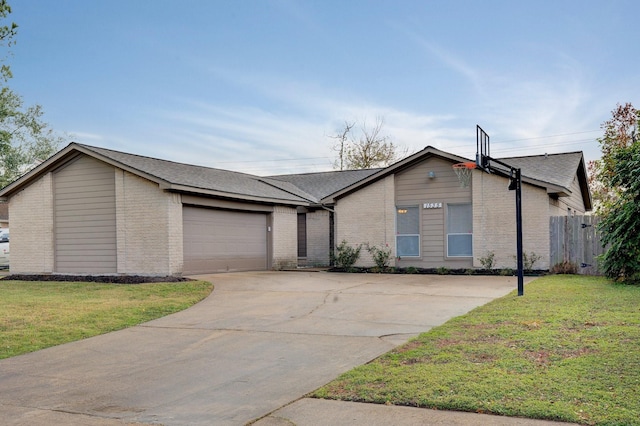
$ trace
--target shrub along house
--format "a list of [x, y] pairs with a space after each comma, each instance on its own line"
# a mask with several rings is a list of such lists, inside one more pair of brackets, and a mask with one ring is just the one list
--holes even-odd
[[[445, 267], [452, 268], [480, 266], [478, 259], [490, 251], [495, 253], [498, 266], [512, 267], [515, 242], [514, 198], [507, 189], [507, 178], [474, 171], [470, 187], [460, 187], [451, 165], [469, 160], [429, 147], [389, 167], [377, 169], [262, 177], [156, 159], [86, 145], [72, 143], [0, 192], [0, 197], [9, 203], [12, 233], [11, 273], [34, 274], [84, 274], [183, 275], [216, 272], [292, 268], [304, 265], [328, 265], [331, 248], [344, 239], [351, 244], [367, 243], [392, 250], [395, 266]], [[542, 255], [539, 267], [549, 268], [549, 216], [589, 210], [591, 205], [582, 153], [573, 153], [507, 159], [524, 170], [525, 251]], [[371, 264], [371, 258], [364, 252], [360, 265]]]

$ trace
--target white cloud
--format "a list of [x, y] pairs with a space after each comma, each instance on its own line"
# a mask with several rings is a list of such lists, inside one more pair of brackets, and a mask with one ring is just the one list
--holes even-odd
[[[473, 89], [455, 114], [432, 114], [390, 106], [355, 93], [347, 93], [312, 82], [303, 82], [263, 73], [214, 68], [210, 71], [225, 85], [237, 86], [242, 92], [251, 92], [255, 100], [251, 106], [215, 102], [205, 98], [191, 99], [176, 99], [171, 107], [146, 112], [152, 133], [140, 137], [145, 143], [142, 154], [183, 162], [261, 174], [293, 173], [330, 170], [335, 154], [330, 148], [332, 142], [330, 138], [348, 121], [374, 120], [378, 116], [385, 118], [385, 131], [398, 144], [407, 147], [409, 154], [430, 145], [469, 158], [475, 157], [475, 123], [479, 124], [489, 132], [496, 156], [522, 155], [585, 149], [573, 136], [546, 139], [540, 137], [593, 130], [592, 101], [588, 79], [579, 71], [581, 65], [559, 54], [554, 63], [547, 64], [547, 73], [525, 75], [475, 70], [451, 53], [429, 43], [423, 46], [474, 85]], [[101, 140], [101, 136], [82, 133], [88, 139]], [[584, 146], [596, 147], [586, 134]], [[137, 135], [128, 135], [127, 139], [134, 139]], [[126, 140], [116, 144], [126, 146]]]
[[106, 138], [104, 136], [99, 134], [86, 132], [75, 131], [68, 133], [71, 140], [76, 142], [89, 144], [99, 142], [97, 141], [102, 141]]
[[[461, 155], [471, 157], [473, 153], [469, 151], [468, 144], [470, 135], [475, 146], [474, 121], [489, 132], [497, 156], [500, 151], [505, 155], [524, 155], [575, 150], [584, 150], [587, 157], [594, 158], [599, 156], [594, 132], [579, 139], [569, 135], [548, 140], [540, 137], [593, 130], [600, 121], [594, 104], [600, 103], [605, 108], [605, 103], [600, 100], [595, 100], [597, 89], [588, 72], [588, 67], [569, 54], [547, 46], [531, 44], [521, 46], [516, 57], [496, 63], [488, 59], [481, 66], [474, 67], [459, 53], [429, 40], [404, 26], [395, 24], [394, 28], [405, 35], [409, 41], [461, 77], [460, 83], [469, 83], [472, 90], [463, 91], [467, 98], [451, 101], [458, 117], [451, 120], [449, 128], [437, 126], [424, 135], [432, 140], [436, 147], [441, 140], [445, 147]], [[415, 128], [410, 126], [404, 129], [397, 129], [398, 133], [415, 133]], [[522, 58], [529, 58], [523, 66]], [[520, 68], [513, 68], [516, 63]]]
[[453, 118], [449, 116], [431, 116], [375, 104], [357, 97], [343, 94], [337, 94], [314, 85], [281, 80], [263, 75], [216, 70], [216, 74], [222, 78], [229, 78], [230, 82], [260, 93], [266, 99], [261, 106], [250, 106], [222, 105], [199, 99], [177, 99], [174, 109], [157, 111], [154, 115], [161, 117], [162, 125], [154, 130], [162, 136], [164, 149], [169, 150], [177, 144], [184, 148], [177, 155], [180, 161], [263, 174], [330, 170], [335, 154], [331, 149], [331, 137], [344, 125], [344, 121], [372, 120], [379, 116], [385, 118], [385, 130], [396, 142], [414, 152], [428, 145], [449, 144], [462, 133], [444, 126]]

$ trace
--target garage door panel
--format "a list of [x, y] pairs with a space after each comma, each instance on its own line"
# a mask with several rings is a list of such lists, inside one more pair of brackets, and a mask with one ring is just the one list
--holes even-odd
[[244, 271], [251, 270], [264, 270], [266, 267], [265, 259], [261, 257], [257, 258], [245, 258], [240, 259], [234, 258], [228, 258], [200, 259], [202, 260], [193, 259], [188, 262], [185, 259], [185, 269], [187, 270], [186, 274], [200, 274], [222, 272]]
[[184, 231], [184, 273], [189, 274], [232, 271], [263, 270], [267, 268], [267, 216], [263, 213], [228, 211], [185, 206], [183, 210]]

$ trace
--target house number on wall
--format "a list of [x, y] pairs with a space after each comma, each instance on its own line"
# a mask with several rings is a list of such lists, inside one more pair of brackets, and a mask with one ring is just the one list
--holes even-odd
[[438, 203], [424, 203], [423, 206], [424, 209], [433, 209], [442, 208], [442, 203], [440, 202], [436, 202]]

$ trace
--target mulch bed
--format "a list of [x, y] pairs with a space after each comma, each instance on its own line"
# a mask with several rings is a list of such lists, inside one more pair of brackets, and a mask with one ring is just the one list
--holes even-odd
[[[458, 269], [436, 268], [425, 268], [409, 267], [403, 268], [389, 267], [383, 270], [376, 267], [359, 267], [343, 268], [333, 267], [328, 269], [329, 272], [364, 273], [408, 274], [450, 275], [473, 275], [512, 276], [517, 275], [517, 270], [507, 269]], [[530, 276], [541, 276], [549, 273], [545, 270], [526, 270], [523, 275]]]
[[184, 282], [193, 280], [188, 278], [171, 276], [148, 276], [126, 275], [119, 276], [79, 275], [30, 275], [14, 274], [1, 278], [4, 280], [29, 281], [62, 281], [85, 282], [111, 283], [114, 284], [137, 284], [161, 282]]

